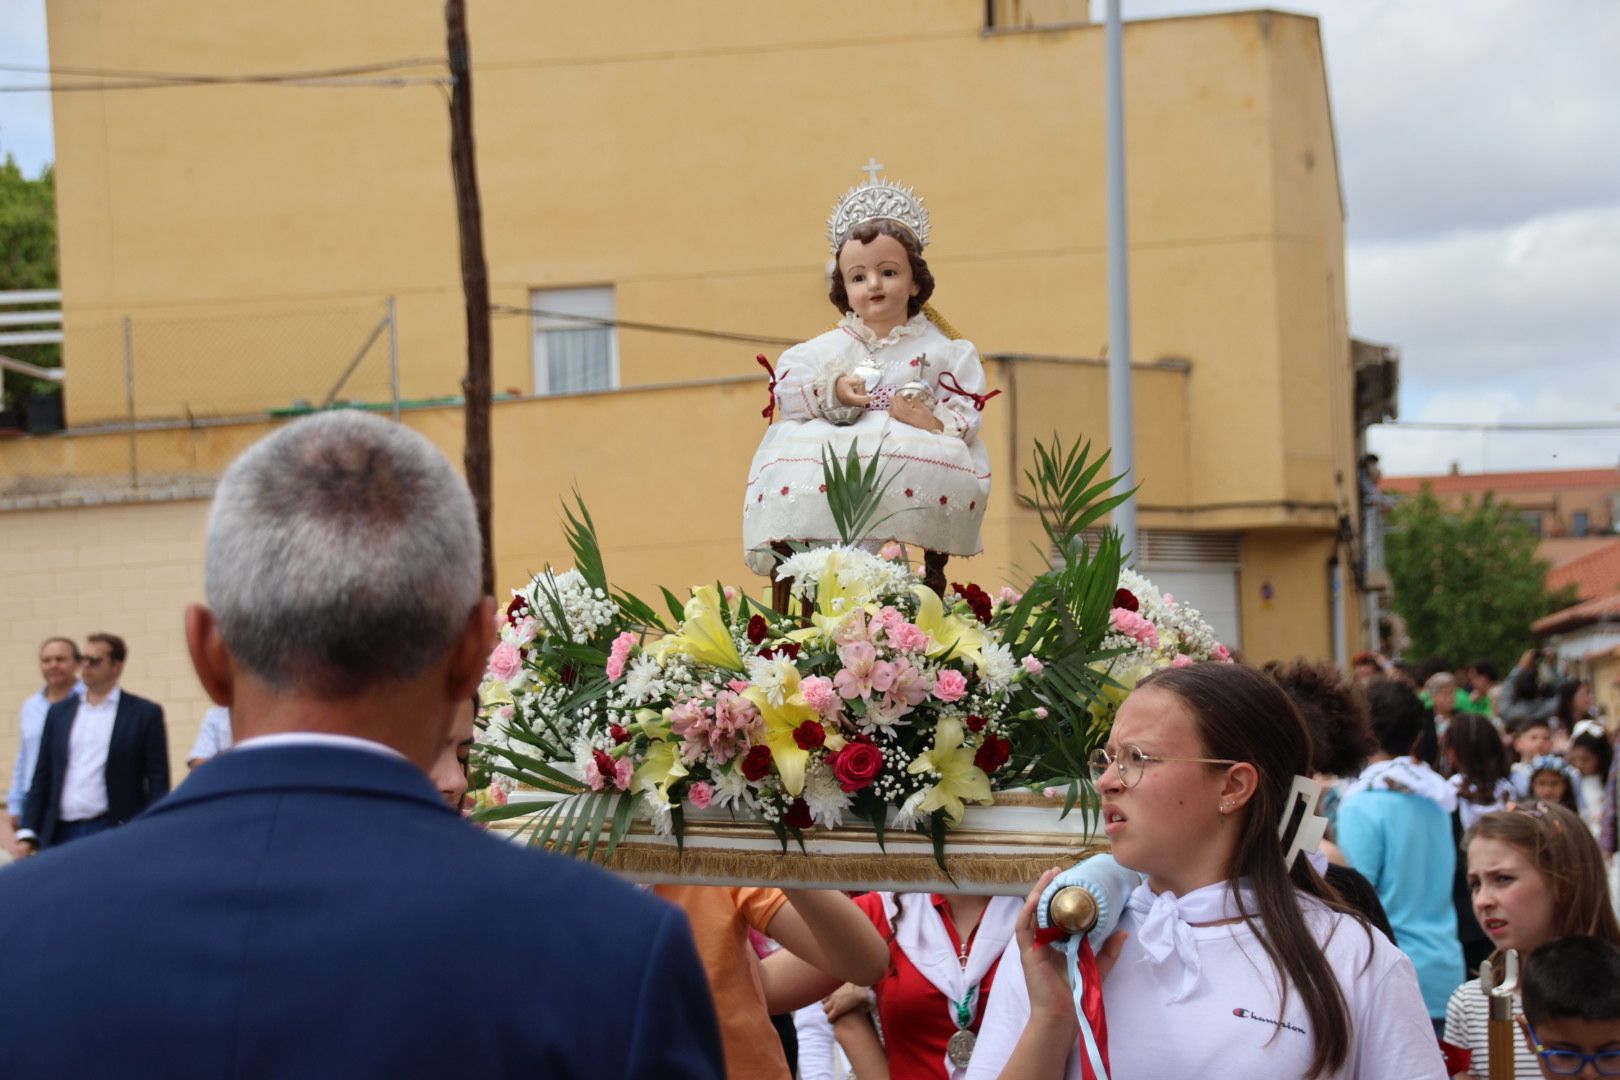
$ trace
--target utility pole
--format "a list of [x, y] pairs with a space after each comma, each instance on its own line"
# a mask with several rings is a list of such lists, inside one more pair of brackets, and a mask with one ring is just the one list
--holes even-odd
[[[1127, 490], [1135, 486], [1131, 339], [1126, 214], [1125, 153], [1120, 0], [1107, 0], [1105, 38], [1106, 65], [1109, 330], [1108, 372], [1111, 469], [1121, 477], [1120, 488]], [[1113, 525], [1121, 535], [1123, 549], [1133, 561], [1138, 548], [1136, 499], [1134, 493], [1112, 511]]]
[[445, 7], [448, 61], [452, 84], [450, 94], [451, 158], [456, 204], [467, 331], [468, 363], [462, 386], [465, 405], [464, 472], [474, 500], [481, 537], [483, 592], [493, 596], [495, 588], [492, 530], [490, 410], [491, 406], [491, 337], [487, 265], [484, 250], [474, 148], [471, 75], [464, 0], [447, 0]]

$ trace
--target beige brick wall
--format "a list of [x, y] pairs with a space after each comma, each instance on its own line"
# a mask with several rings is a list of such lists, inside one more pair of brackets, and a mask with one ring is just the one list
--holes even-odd
[[[165, 709], [173, 781], [185, 776], [184, 757], [196, 735], [207, 701], [192, 671], [183, 637], [183, 610], [188, 603], [202, 599], [205, 526], [209, 504], [205, 499], [0, 512], [0, 711], [0, 765], [8, 789], [17, 749], [18, 709], [25, 698], [40, 687], [36, 652], [43, 638], [62, 634], [82, 643], [88, 633], [105, 630], [122, 635], [130, 648], [122, 685], [130, 691], [159, 702]], [[0, 841], [9, 840], [9, 823], [0, 819]]]

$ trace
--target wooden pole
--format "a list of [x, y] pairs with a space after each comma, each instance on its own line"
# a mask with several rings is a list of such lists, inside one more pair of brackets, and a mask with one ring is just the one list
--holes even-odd
[[476, 169], [472, 113], [472, 87], [464, 0], [447, 0], [445, 7], [448, 61], [452, 83], [450, 95], [451, 159], [456, 202], [467, 331], [468, 364], [462, 385], [465, 407], [464, 472], [474, 500], [482, 542], [483, 592], [493, 595], [495, 586], [492, 529], [490, 418], [491, 396], [491, 341], [488, 279]]

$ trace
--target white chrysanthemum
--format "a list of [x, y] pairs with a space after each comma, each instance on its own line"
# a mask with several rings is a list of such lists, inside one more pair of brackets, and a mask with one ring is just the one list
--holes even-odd
[[844, 589], [866, 599], [876, 599], [895, 596], [907, 592], [915, 579], [907, 564], [885, 559], [861, 547], [835, 546], [813, 548], [790, 557], [778, 567], [778, 577], [793, 577], [793, 594], [801, 599], [814, 600], [819, 583], [829, 558], [836, 553], [838, 557], [838, 579]]
[[740, 768], [732, 768], [715, 773], [713, 779], [715, 791], [712, 805], [720, 807], [736, 806], [752, 810], [758, 803], [751, 786], [743, 775]]
[[783, 682], [796, 671], [791, 660], [781, 656], [770, 659], [752, 655], [746, 661], [750, 683], [765, 694], [772, 705], [782, 706], [785, 696]]
[[815, 761], [807, 772], [803, 796], [815, 822], [827, 828], [836, 828], [842, 823], [845, 810], [850, 806], [849, 796], [843, 791], [833, 774], [823, 761]]
[[673, 834], [672, 806], [668, 799], [658, 788], [649, 785], [638, 805], [638, 811], [652, 826], [657, 835], [668, 836]]
[[1006, 689], [1018, 675], [1020, 668], [1009, 647], [1003, 644], [998, 643], [984, 646], [981, 651], [982, 661], [980, 667], [980, 674], [986, 689], [994, 692]]
[[921, 819], [919, 807], [926, 794], [926, 790], [919, 790], [908, 797], [897, 811], [889, 827], [908, 830], [916, 830]]

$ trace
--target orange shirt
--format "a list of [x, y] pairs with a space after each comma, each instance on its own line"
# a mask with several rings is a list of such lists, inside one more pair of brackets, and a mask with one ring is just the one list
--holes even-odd
[[728, 1077], [756, 1080], [790, 1080], [786, 1057], [767, 1011], [758, 958], [747, 940], [750, 925], [763, 933], [787, 899], [780, 889], [762, 888], [658, 885], [652, 891], [686, 910], [698, 951], [710, 985], [721, 1032]]

